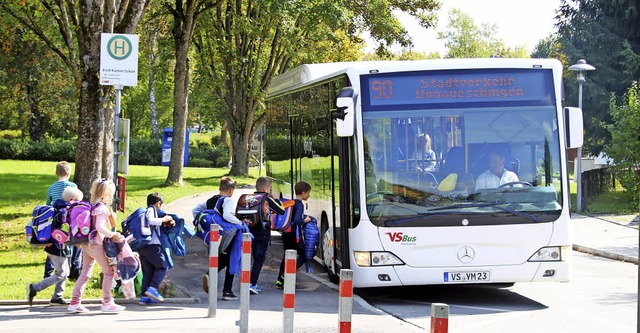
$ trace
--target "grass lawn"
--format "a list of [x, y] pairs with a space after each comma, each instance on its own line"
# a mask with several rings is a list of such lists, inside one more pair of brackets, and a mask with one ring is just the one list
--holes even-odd
[[[29, 245], [25, 239], [25, 227], [31, 216], [33, 208], [44, 203], [48, 187], [57, 179], [55, 175], [55, 162], [0, 160], [0, 182], [2, 189], [0, 196], [0, 299], [7, 300], [26, 299], [26, 284], [35, 283], [42, 279], [46, 254], [43, 249]], [[137, 208], [146, 206], [146, 196], [153, 192], [160, 192], [167, 203], [179, 198], [199, 193], [217, 190], [219, 178], [228, 173], [228, 169], [218, 168], [184, 168], [184, 187], [164, 187], [163, 183], [167, 175], [168, 168], [160, 166], [130, 166], [126, 189], [126, 212], [117, 214], [119, 222]], [[100, 268], [95, 265], [92, 278], [88, 283], [84, 293], [84, 298], [101, 298], [99, 279]], [[251, 169], [252, 178], [236, 178], [239, 184], [254, 184], [258, 169]], [[53, 286], [37, 294], [36, 299], [49, 299], [53, 291]], [[75, 281], [67, 281], [65, 298], [70, 298]], [[84, 193], [86, 199], [89, 199], [89, 193]]]

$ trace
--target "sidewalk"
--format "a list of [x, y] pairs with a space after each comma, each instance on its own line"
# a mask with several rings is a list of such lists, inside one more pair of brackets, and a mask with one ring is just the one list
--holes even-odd
[[[116, 332], [144, 331], [155, 332], [240, 332], [236, 322], [240, 319], [239, 300], [227, 301], [221, 300], [221, 292], [218, 293], [218, 305], [215, 318], [208, 318], [208, 295], [202, 291], [202, 275], [208, 271], [208, 249], [200, 238], [185, 239], [188, 253], [184, 258], [173, 256], [174, 266], [167, 275], [177, 288], [174, 298], [166, 298], [164, 303], [150, 306], [137, 305], [137, 300], [115, 300], [119, 304], [125, 305], [127, 309], [119, 314], [102, 314], [99, 309], [99, 300], [82, 301], [92, 312], [87, 314], [75, 315], [66, 313], [66, 307], [48, 306], [48, 302], [37, 302], [30, 308], [25, 301], [0, 304], [1, 332], [49, 332], [53, 329], [68, 332], [102, 332], [106, 330]], [[309, 333], [334, 332], [339, 328], [337, 286], [323, 282], [318, 276], [327, 274], [319, 267], [311, 273], [299, 273], [296, 277], [294, 332]], [[270, 255], [265, 262], [260, 278], [260, 285], [263, 290], [260, 294], [250, 296], [248, 332], [283, 332], [282, 290], [274, 288], [280, 259]], [[424, 330], [372, 307], [354, 294], [352, 316], [352, 332], [383, 332], [387, 331], [420, 332]], [[182, 217], [187, 221], [192, 221], [191, 209], [217, 192], [211, 192], [179, 199], [166, 205], [165, 209]], [[270, 248], [280, 253], [282, 246], [280, 238], [275, 233]], [[253, 189], [237, 189], [234, 194], [236, 200], [242, 193], [253, 192]], [[218, 291], [222, 289], [224, 270], [218, 274]], [[239, 296], [239, 278], [234, 281], [233, 291]]]
[[611, 259], [630, 262], [638, 264], [639, 248], [639, 228], [635, 227], [607, 221], [599, 218], [585, 216], [577, 214], [572, 214], [571, 228], [574, 250], [600, 256]]
[[[127, 310], [115, 315], [101, 314], [97, 300], [84, 302], [93, 313], [78, 315], [68, 315], [63, 307], [49, 306], [45, 303], [35, 303], [33, 307], [25, 306], [26, 302], [0, 303], [0, 319], [3, 332], [49, 332], [53, 327], [62, 328], [67, 332], [102, 332], [107, 326], [111, 331], [127, 332], [137, 330], [160, 332], [199, 332], [204, 331], [227, 332], [239, 332], [236, 322], [240, 318], [239, 301], [223, 301], [219, 292], [216, 318], [207, 318], [208, 308], [208, 295], [202, 291], [202, 276], [208, 269], [208, 249], [199, 238], [186, 239], [188, 252], [185, 258], [173, 256], [175, 267], [169, 271], [168, 276], [177, 289], [173, 297], [161, 304], [150, 306], [139, 306], [136, 300], [118, 300], [119, 304], [127, 305]], [[337, 286], [325, 283], [319, 276], [325, 276], [324, 271], [318, 267], [311, 273], [297, 273], [294, 324], [294, 332], [329, 332], [338, 330], [338, 307]], [[574, 250], [623, 261], [638, 263], [638, 229], [596, 218], [573, 214], [571, 224]], [[276, 281], [279, 259], [272, 255], [267, 258], [260, 279], [262, 294], [250, 296], [249, 332], [282, 332], [282, 290], [276, 288], [270, 281]], [[424, 332], [424, 330], [372, 307], [354, 294], [353, 305], [352, 332]], [[166, 205], [166, 210], [175, 213], [190, 222], [192, 218], [191, 209], [217, 192], [208, 192], [174, 201]], [[281, 242], [276, 232], [272, 238], [272, 251], [281, 251]], [[236, 189], [234, 198], [253, 189]], [[239, 280], [235, 279], [233, 289], [239, 295]], [[220, 291], [224, 275], [221, 271], [218, 280]], [[430, 312], [429, 308], [417, 311]]]

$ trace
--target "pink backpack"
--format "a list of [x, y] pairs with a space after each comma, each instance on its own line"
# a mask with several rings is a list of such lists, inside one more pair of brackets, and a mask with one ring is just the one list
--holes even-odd
[[75, 244], [88, 243], [90, 234], [94, 230], [95, 226], [93, 225], [91, 213], [93, 208], [87, 201], [72, 201], [67, 208], [64, 221], [69, 225], [69, 237], [67, 241], [68, 244]]

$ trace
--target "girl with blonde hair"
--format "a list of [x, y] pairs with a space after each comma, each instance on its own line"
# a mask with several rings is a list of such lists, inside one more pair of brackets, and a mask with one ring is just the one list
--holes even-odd
[[115, 231], [115, 215], [110, 206], [112, 204], [115, 191], [115, 185], [111, 180], [105, 179], [100, 179], [93, 182], [91, 188], [92, 220], [96, 231], [88, 244], [81, 245], [83, 258], [83, 263], [82, 270], [74, 288], [71, 302], [67, 309], [70, 313], [86, 313], [91, 312], [81, 304], [82, 295], [87, 282], [91, 276], [95, 261], [100, 266], [103, 274], [102, 285], [102, 301], [101, 312], [120, 312], [126, 307], [115, 304], [112, 295], [112, 283], [115, 271], [114, 267], [110, 266], [103, 247], [103, 239], [110, 238], [115, 242], [119, 242], [124, 238], [121, 234]]

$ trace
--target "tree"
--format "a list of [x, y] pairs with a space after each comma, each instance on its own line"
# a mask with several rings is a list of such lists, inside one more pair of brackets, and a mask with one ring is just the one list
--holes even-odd
[[[610, 134], [605, 125], [613, 123], [609, 110], [610, 103], [609, 98], [612, 92], [618, 99], [624, 95], [631, 82], [640, 78], [640, 3], [635, 0], [610, 1], [606, 0], [563, 0], [558, 13], [558, 33], [563, 53], [567, 55], [570, 65], [583, 58], [597, 69], [589, 73], [583, 88], [583, 108], [586, 134], [585, 139], [585, 151], [592, 155], [598, 155], [611, 139]], [[577, 104], [578, 96], [578, 84], [565, 84], [566, 100]]]
[[[111, 177], [111, 174], [102, 175], [102, 163], [109, 156], [103, 156], [105, 124], [105, 109], [106, 99], [109, 95], [110, 87], [101, 86], [99, 81], [100, 55], [100, 32], [133, 33], [144, 11], [148, 0], [111, 1], [99, 0], [87, 1], [61, 0], [54, 2], [46, 0], [22, 1], [15, 3], [0, 2], [0, 9], [13, 17], [23, 26], [32, 32], [60, 57], [73, 75], [76, 87], [79, 91], [78, 134], [76, 157], [75, 181], [83, 192], [88, 193], [92, 181], [102, 176]], [[114, 124], [106, 124], [112, 128]]]
[[0, 66], [3, 70], [4, 74], [1, 81], [5, 88], [0, 88], [0, 113], [0, 129], [19, 129], [28, 134], [32, 141], [38, 141], [46, 135], [68, 137], [67, 129], [75, 129], [76, 116], [70, 113], [70, 108], [74, 103], [66, 97], [73, 94], [73, 81], [68, 80], [68, 72], [59, 70], [61, 64], [58, 57], [50, 51], [46, 45], [40, 41], [29, 31], [16, 23], [15, 19], [10, 16], [0, 17], [0, 39], [2, 43]]
[[438, 39], [444, 40], [448, 51], [444, 58], [486, 58], [491, 57], [514, 58], [524, 58], [529, 57], [526, 50], [523, 46], [518, 46], [512, 49], [504, 44], [497, 36], [497, 25], [484, 23], [479, 28], [475, 23], [473, 19], [467, 14], [458, 9], [452, 9], [449, 13], [449, 26], [443, 31], [438, 32]]
[[604, 150], [608, 156], [612, 158], [615, 162], [613, 169], [622, 186], [624, 187], [631, 202], [639, 202], [640, 196], [640, 85], [636, 80], [631, 86], [623, 98], [622, 103], [618, 104], [615, 97], [612, 96], [610, 100], [610, 110], [613, 122], [606, 127], [611, 136], [611, 141], [607, 145]]
[[170, 127], [172, 123], [173, 99], [173, 74], [175, 59], [173, 48], [173, 38], [170, 31], [172, 24], [165, 8], [158, 2], [153, 2], [148, 7], [140, 24], [139, 35], [139, 50], [138, 85], [127, 89], [127, 94], [123, 96], [122, 106], [124, 115], [131, 120], [131, 136], [138, 138], [151, 138], [155, 141], [159, 141], [161, 130], [165, 127]]
[[215, 93], [225, 109], [233, 153], [230, 174], [235, 175], [244, 175], [248, 173], [249, 145], [255, 133], [264, 122], [263, 102], [272, 78], [292, 67], [305, 62], [317, 62], [326, 59], [339, 60], [352, 59], [352, 43], [360, 43], [359, 31], [368, 30], [375, 39], [380, 41], [379, 52], [385, 53], [387, 47], [396, 42], [408, 47], [411, 43], [407, 33], [393, 14], [394, 10], [406, 11], [418, 18], [423, 26], [431, 28], [434, 18], [432, 13], [440, 5], [435, 1], [424, 1], [410, 0], [398, 1], [380, 0], [353, 2], [327, 0], [287, 1], [266, 0], [248, 1], [219, 1], [206, 22], [206, 28], [200, 29], [197, 38], [196, 45], [203, 61], [202, 65], [213, 82], [219, 83]]
[[[565, 65], [567, 64], [567, 60], [565, 55], [562, 51], [562, 46], [557, 35], [550, 35], [545, 38], [539, 41], [535, 47], [531, 54], [531, 58], [547, 58], [558, 59]], [[565, 71], [565, 76], [567, 73]]]
[[184, 152], [185, 140], [188, 112], [189, 78], [190, 73], [189, 62], [189, 51], [196, 23], [200, 15], [215, 6], [218, 2], [206, 0], [175, 0], [173, 7], [168, 1], [164, 3], [165, 7], [173, 17], [173, 26], [172, 33], [174, 38], [175, 58], [174, 81], [174, 102], [173, 125], [173, 132], [171, 156], [168, 174], [166, 181], [167, 184], [183, 184], [183, 164]]

